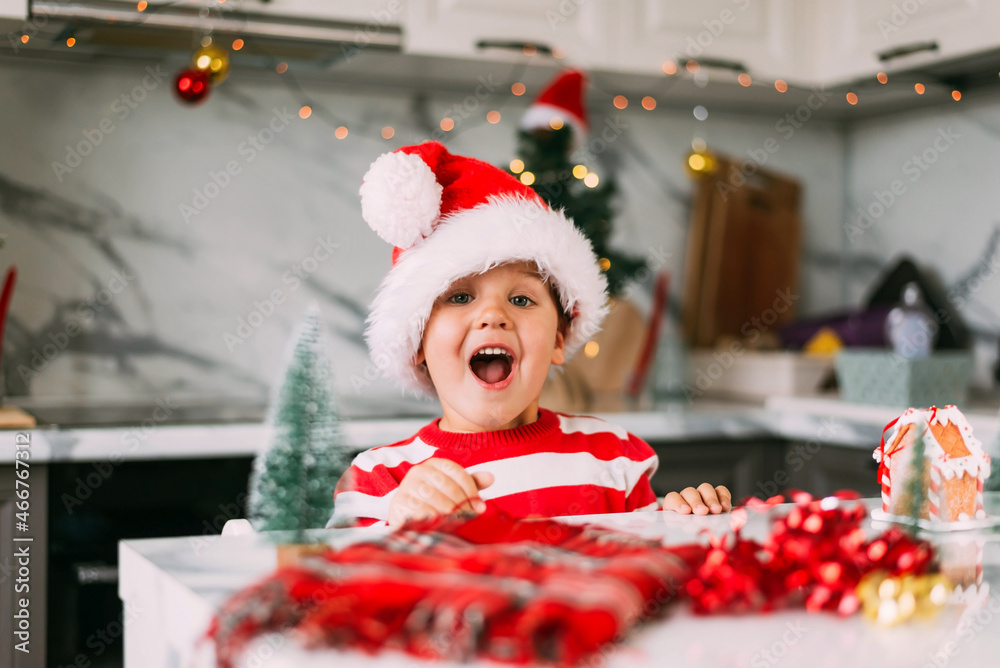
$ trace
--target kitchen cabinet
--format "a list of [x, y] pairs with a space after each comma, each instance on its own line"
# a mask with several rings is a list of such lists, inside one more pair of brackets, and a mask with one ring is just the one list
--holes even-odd
[[[664, 61], [695, 61], [731, 63], [734, 71], [716, 68], [705, 69], [711, 79], [732, 80], [739, 68], [765, 81], [780, 78], [802, 85], [834, 85], [900, 68], [910, 68], [1000, 47], [1000, 3], [971, 0], [704, 0], [695, 4], [673, 0], [541, 0], [408, 0], [406, 9], [404, 50], [413, 53], [467, 58], [496, 58], [499, 50], [478, 48], [481, 41], [542, 44], [563, 50], [568, 64], [583, 68], [654, 75], [661, 74]], [[900, 51], [900, 55], [883, 62], [878, 56]], [[937, 50], [919, 49], [919, 45], [935, 43]]]
[[[53, 462], [49, 466], [49, 534], [48, 569], [49, 578], [48, 657], [50, 666], [121, 665], [123, 651], [122, 630], [134, 617], [144, 617], [144, 608], [122, 608], [118, 599], [118, 540], [159, 536], [183, 536], [194, 551], [202, 537], [219, 533], [227, 520], [246, 516], [247, 483], [252, 465], [252, 457], [231, 457], [137, 461], [116, 459]], [[120, 447], [120, 439], [108, 437], [109, 445]]]
[[18, 21], [24, 21], [28, 15], [28, 0], [0, 0], [0, 20], [6, 19]]
[[[784, 441], [776, 439], [742, 440], [737, 441], [708, 439], [700, 441], [649, 441], [660, 460], [658, 469], [651, 480], [653, 491], [660, 498], [671, 492], [708, 482], [714, 486], [725, 485], [730, 491], [735, 502], [752, 495], [767, 497], [779, 492], [775, 491], [768, 493], [766, 487], [762, 488], [761, 483], [772, 479], [775, 472], [783, 466]], [[778, 491], [784, 491], [783, 485], [778, 487]]]
[[845, 447], [813, 441], [792, 443], [786, 445], [786, 454], [781, 469], [787, 479], [787, 488], [805, 490], [816, 496], [826, 496], [845, 489], [856, 490], [864, 497], [876, 497], [881, 493], [877, 478], [877, 464], [872, 455], [874, 448]]
[[[384, 28], [398, 28], [404, 12], [405, 0], [354, 0], [350, 2], [325, 0], [191, 0], [181, 3], [154, 0], [144, 14], [137, 14], [137, 3], [133, 0], [80, 0], [65, 8], [60, 0], [39, 1], [43, 12], [65, 17], [84, 16], [92, 19], [119, 14], [123, 12], [145, 18], [150, 24], [177, 26], [176, 22], [161, 23], [157, 20], [171, 14], [175, 18], [192, 16], [191, 11], [200, 8], [197, 18], [209, 26], [231, 28], [225, 24], [227, 20], [243, 20], [247, 15], [276, 23], [338, 22], [348, 29], [355, 28], [370, 38], [372, 33]], [[18, 4], [17, 0], [0, 0], [0, 16], [4, 5]], [[27, 0], [21, 0], [20, 5], [26, 9]]]
[[[48, 524], [47, 516], [48, 466], [27, 461], [29, 466], [0, 465], [0, 629], [0, 665], [15, 668], [42, 668], [46, 667], [47, 609], [47, 546]], [[0, 431], [9, 438], [8, 443], [14, 440], [14, 434]], [[27, 531], [19, 528], [19, 523], [26, 519]], [[27, 477], [17, 476], [17, 471], [28, 471]], [[18, 649], [17, 645], [26, 648], [27, 652]], [[23, 514], [26, 500], [27, 516]], [[17, 631], [28, 635], [18, 637]]]
[[[338, 44], [374, 45], [413, 54], [482, 61], [525, 60], [520, 45], [533, 44], [557, 50], [558, 60], [543, 57], [530, 63], [561, 64], [596, 71], [662, 76], [664, 62], [698, 60], [710, 80], [730, 83], [744, 69], [760, 84], [780, 78], [801, 86], [829, 86], [949, 60], [1000, 48], [1000, 2], [977, 0], [703, 0], [697, 3], [678, 0], [356, 0], [352, 2], [325, 0], [192, 0], [182, 3], [155, 0], [138, 21], [149, 27], [184, 29], [208, 24], [218, 31]], [[9, 33], [38, 31], [36, 23], [136, 19], [135, 0], [33, 0], [34, 21], [27, 20], [29, 0], [0, 0], [0, 18]], [[884, 62], [879, 55], [898, 54]], [[920, 48], [935, 43], [936, 49]], [[201, 15], [191, 9], [203, 7]]]
[[[479, 48], [481, 42], [531, 43], [561, 49], [568, 63], [579, 67], [647, 74], [661, 74], [663, 62], [704, 58], [741, 63], [751, 70], [777, 75], [786, 73], [791, 65], [798, 68], [803, 59], [796, 57], [793, 21], [796, 12], [792, 0], [708, 0], [698, 3], [684, 3], [673, 0], [636, 0], [632, 3], [609, 0], [545, 0], [541, 2], [529, 0], [413, 0], [408, 3], [405, 43], [406, 52], [461, 57], [496, 57], [498, 50]], [[520, 48], [510, 51], [520, 56]]]
[[616, 4], [612, 22], [608, 64], [611, 69], [652, 74], [660, 73], [664, 62], [706, 61], [726, 61], [756, 75], [791, 78], [807, 75], [808, 59], [803, 56], [810, 45], [797, 39], [797, 26], [801, 17], [809, 17], [801, 2], [789, 0], [703, 0], [697, 3], [678, 2], [674, 0], [636, 0]]
[[[577, 67], [604, 69], [608, 55], [608, 24], [611, 4], [606, 0], [506, 0], [409, 0], [405, 24], [404, 50], [409, 53], [471, 58], [496, 58], [505, 51], [500, 48], [480, 48], [480, 42], [523, 44], [527, 43], [561, 50], [567, 63]], [[519, 46], [506, 51], [519, 57], [523, 57]]]
[[[364, 25], [371, 23], [373, 27], [377, 26], [400, 25], [406, 0], [351, 0], [350, 2], [326, 0], [270, 0], [266, 3], [262, 0], [240, 0], [234, 7], [239, 10], [267, 15], [299, 18], [333, 20], [357, 23]], [[210, 4], [215, 5], [215, 0], [207, 0]]]
[[[891, 74], [894, 69], [915, 67], [1000, 47], [1000, 34], [996, 30], [1000, 16], [1000, 3], [975, 0], [813, 0], [816, 66], [811, 78], [825, 84], [840, 83], [871, 76], [881, 71]], [[898, 55], [885, 61], [879, 57], [894, 54]]]
[[704, 482], [728, 487], [735, 503], [751, 495], [766, 498], [795, 489], [804, 490], [817, 497], [826, 496], [845, 489], [855, 490], [865, 497], [878, 497], [877, 466], [872, 456], [872, 448], [836, 445], [828, 443], [763, 439], [731, 441], [709, 439], [704, 441], [672, 442], [649, 442], [660, 458], [660, 466], [651, 481], [654, 492], [659, 496]]

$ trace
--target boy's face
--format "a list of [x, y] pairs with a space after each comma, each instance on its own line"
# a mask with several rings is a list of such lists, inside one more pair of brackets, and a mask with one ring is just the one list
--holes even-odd
[[[502, 265], [483, 274], [469, 276], [455, 282], [434, 303], [416, 359], [418, 364], [425, 361], [443, 409], [441, 428], [451, 431], [484, 431], [509, 428], [534, 421], [537, 416], [538, 399], [551, 364], [562, 364], [565, 358], [564, 332], [560, 330], [557, 306], [533, 263], [519, 262]], [[497, 354], [500, 347], [506, 354]], [[486, 347], [494, 349], [484, 353]]]

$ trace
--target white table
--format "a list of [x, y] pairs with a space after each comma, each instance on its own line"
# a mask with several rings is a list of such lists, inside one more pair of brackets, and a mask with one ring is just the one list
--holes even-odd
[[[699, 400], [690, 405], [683, 401], [665, 402], [648, 411], [597, 414], [649, 442], [769, 438], [808, 442], [813, 441], [873, 451], [886, 424], [900, 413], [900, 409], [859, 406], [833, 398], [771, 397], [763, 406], [755, 403]], [[254, 456], [267, 447], [273, 436], [270, 426], [260, 423], [204, 424], [163, 424], [148, 426], [66, 428], [46, 427], [31, 430], [32, 462], [101, 461], [116, 463], [120, 461]], [[358, 451], [408, 438], [433, 418], [431, 417], [345, 420], [341, 427], [346, 448]], [[978, 439], [990, 450], [1000, 435], [1000, 418], [995, 405], [965, 411]], [[0, 449], [0, 464], [13, 462], [13, 449]]]
[[[965, 535], [983, 545], [983, 584], [946, 608], [936, 619], [889, 628], [875, 627], [859, 614], [845, 619], [830, 613], [808, 614], [801, 610], [750, 616], [693, 616], [685, 604], [675, 604], [667, 618], [642, 627], [629, 641], [606, 656], [608, 666], [731, 666], [735, 667], [806, 666], [813, 668], [848, 666], [908, 667], [1000, 666], [1000, 537], [993, 534]], [[276, 566], [275, 547], [262, 536], [226, 537], [216, 536], [121, 541], [119, 551], [120, 577], [119, 592], [125, 607], [125, 668], [194, 668], [214, 665], [213, 649], [208, 642], [198, 643], [217, 608], [233, 593], [270, 573]], [[267, 636], [252, 644], [241, 665], [272, 668], [324, 668], [354, 665], [409, 666], [433, 665], [400, 653], [386, 652], [374, 658], [352, 651], [305, 651], [281, 636]], [[572, 522], [591, 522], [653, 538], [662, 538], [668, 545], [695, 541], [703, 528], [718, 534], [728, 531], [729, 515], [698, 517], [651, 511], [635, 513], [564, 518]], [[335, 546], [371, 538], [386, 528], [315, 531]], [[752, 513], [743, 534], [762, 539], [768, 528], [767, 518]]]

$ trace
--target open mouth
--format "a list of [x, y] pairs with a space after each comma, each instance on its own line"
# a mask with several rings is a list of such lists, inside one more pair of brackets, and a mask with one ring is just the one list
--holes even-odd
[[513, 367], [513, 355], [506, 349], [494, 346], [481, 347], [470, 359], [469, 366], [475, 376], [484, 383], [494, 385], [506, 381], [511, 375]]

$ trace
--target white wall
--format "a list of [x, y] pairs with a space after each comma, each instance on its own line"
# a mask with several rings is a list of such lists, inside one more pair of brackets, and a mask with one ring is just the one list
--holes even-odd
[[[336, 87], [306, 87], [317, 109], [307, 121], [295, 115], [300, 103], [279, 80], [253, 83], [234, 74], [202, 107], [184, 108], [171, 97], [172, 73], [157, 85], [140, 64], [133, 67], [51, 66], [17, 62], [0, 67], [0, 126], [7, 129], [0, 159], [0, 227], [7, 237], [0, 264], [16, 262], [21, 273], [4, 350], [4, 371], [8, 392], [94, 401], [153, 398], [167, 394], [188, 400], [262, 397], [278, 372], [289, 332], [308, 300], [319, 300], [331, 331], [339, 392], [358, 404], [384, 406], [396, 390], [381, 382], [355, 387], [368, 362], [361, 340], [364, 312], [389, 263], [389, 248], [362, 222], [356, 190], [369, 163], [382, 152], [427, 138], [432, 129], [418, 124], [411, 97], [404, 93], [362, 94]], [[609, 100], [592, 109], [596, 126], [613, 113], [626, 130], [591, 167], [602, 174], [614, 169], [622, 190], [617, 239], [622, 247], [644, 255], [668, 251], [675, 300], [679, 297], [690, 184], [682, 166], [694, 136], [702, 136], [713, 150], [740, 156], [761, 148], [769, 137], [777, 137], [779, 150], [768, 157], [767, 167], [798, 176], [804, 183], [805, 256], [802, 281], [803, 313], [814, 313], [843, 304], [843, 277], [836, 263], [814, 261], [838, 256], [843, 245], [844, 137], [839, 125], [813, 119], [789, 137], [775, 129], [782, 114], [760, 116], [714, 113], [701, 123], [685, 110], [613, 110]], [[522, 98], [495, 93], [448, 137], [449, 149], [503, 165], [513, 158], [516, 122], [534, 90]], [[230, 350], [225, 338], [275, 290], [286, 299], [247, 339]], [[310, 256], [327, 236], [337, 245], [328, 260], [316, 263], [307, 283], [296, 285], [287, 272]], [[428, 91], [428, 118], [433, 124], [466, 96]], [[244, 143], [274, 120], [283, 127], [263, 149], [252, 153]], [[70, 172], [53, 167], [80, 142], [97, 144]], [[214, 198], [187, 222], [179, 209], [207, 189]], [[215, 193], [211, 174], [224, 171], [231, 160], [241, 171]], [[115, 295], [114, 272], [123, 268], [134, 277]], [[87, 319], [89, 299], [110, 301], [95, 318]], [[492, 126], [483, 119], [488, 108], [501, 109], [502, 122]], [[80, 324], [82, 332], [60, 343], [70, 323]], [[348, 138], [337, 141], [332, 132], [341, 123], [349, 128]], [[397, 129], [391, 141], [378, 136], [385, 124]], [[24, 384], [19, 368], [37, 372]], [[863, 143], [864, 129], [850, 135], [855, 144]], [[640, 304], [649, 299], [644, 290], [635, 291]], [[121, 96], [131, 97], [134, 108], [124, 106]]]
[[[847, 218], [845, 222], [850, 256], [855, 259], [875, 258], [881, 264], [908, 253], [918, 264], [937, 273], [948, 288], [964, 319], [977, 334], [977, 384], [986, 385], [997, 356], [997, 336], [1000, 331], [1000, 259], [994, 247], [989, 254], [988, 243], [993, 233], [1000, 228], [1000, 170], [997, 165], [1000, 146], [1000, 96], [993, 94], [969, 94], [952, 106], [902, 113], [852, 124], [847, 131]], [[848, 274], [850, 299], [859, 300], [873, 277], [870, 263]], [[967, 294], [957, 283], [967, 278]], [[869, 214], [862, 218], [858, 209]]]

